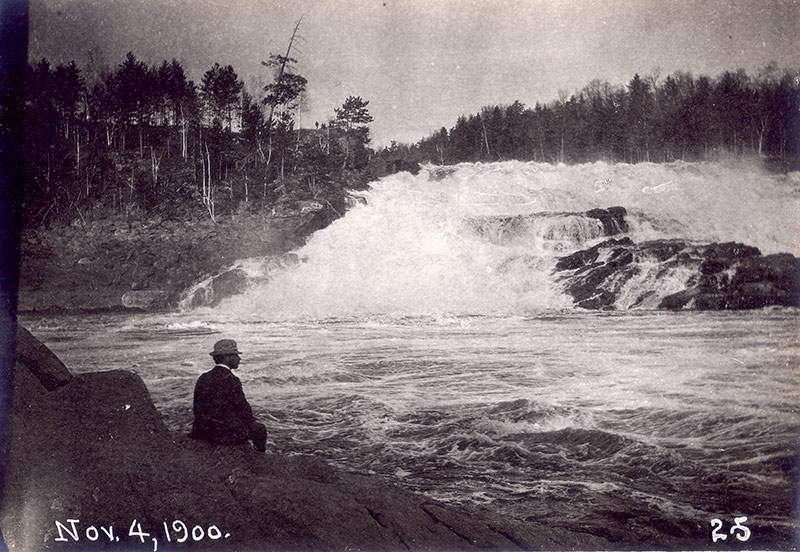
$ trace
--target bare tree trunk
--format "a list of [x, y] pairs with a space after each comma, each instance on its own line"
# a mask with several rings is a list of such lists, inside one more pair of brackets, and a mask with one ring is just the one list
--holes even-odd
[[126, 211], [130, 206], [133, 202], [133, 196], [135, 189], [135, 172], [133, 166], [131, 169], [131, 176], [129, 182], [129, 200], [127, 208], [126, 206]]
[[[278, 75], [276, 79], [276, 84], [279, 85], [285, 72], [285, 67], [289, 57], [299, 27], [302, 20], [302, 15], [301, 18], [297, 21], [289, 42], [286, 53], [280, 66]], [[271, 103], [267, 121], [268, 141], [268, 154], [266, 162], [266, 165], [269, 166], [272, 155], [272, 125], [276, 104]]]
[[202, 181], [201, 196], [205, 205], [206, 189], [206, 168], [205, 159], [201, 157], [201, 165], [202, 171], [201, 175]]
[[161, 159], [155, 155], [153, 147], [151, 145], [151, 166], [153, 182], [154, 188], [158, 194], [159, 190], [159, 182], [158, 180], [160, 163]]
[[206, 154], [206, 158], [203, 162], [204, 166], [203, 170], [204, 174], [203, 200], [211, 218], [212, 222], [216, 223], [215, 214], [215, 208], [213, 195], [212, 174], [212, 170], [210, 154], [207, 143], [205, 144]]
[[[276, 84], [279, 85], [285, 72], [285, 67], [289, 57], [299, 27], [302, 20], [302, 15], [296, 24], [292, 34], [284, 57], [280, 67], [278, 75], [276, 79]], [[270, 138], [269, 144], [271, 149], [272, 122], [274, 117], [275, 104], [271, 104], [267, 124], [267, 128]]]
[[181, 124], [182, 146], [182, 157], [185, 161], [188, 155], [187, 138], [187, 127], [186, 120], [184, 116], [182, 104], [180, 107]]
[[257, 147], [257, 151], [262, 162], [262, 163], [266, 161], [266, 156], [264, 153], [260, 137], [260, 135], [256, 140]]
[[345, 169], [350, 156], [350, 141], [348, 133], [349, 131], [345, 129], [344, 141], [343, 139], [344, 145], [344, 152], [345, 154], [341, 169]]
[[482, 131], [483, 145], [485, 146], [487, 154], [487, 158], [491, 156], [490, 149], [488, 141], [488, 137], [487, 132], [484, 121], [483, 122], [483, 117], [479, 117], [481, 123]]

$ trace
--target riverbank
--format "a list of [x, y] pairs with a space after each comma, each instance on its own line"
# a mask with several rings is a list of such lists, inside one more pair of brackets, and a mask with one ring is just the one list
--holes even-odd
[[275, 450], [262, 454], [247, 446], [217, 447], [194, 441], [167, 430], [140, 377], [130, 372], [118, 370], [74, 375], [47, 349], [23, 329], [19, 333], [5, 477], [4, 498], [0, 527], [9, 550], [165, 549], [189, 547], [218, 550], [432, 550], [609, 549], [610, 543], [599, 537], [545, 526], [533, 520], [522, 524], [474, 507], [449, 505], [403, 490], [377, 477], [357, 475], [338, 470], [308, 455], [286, 456]]
[[150, 218], [123, 217], [24, 231], [20, 243], [19, 312], [93, 312], [135, 310], [164, 310], [175, 308], [182, 294], [193, 284], [224, 269], [238, 259], [255, 256], [280, 255], [300, 246], [308, 236], [341, 215], [338, 211], [313, 201], [301, 201], [275, 211], [268, 216], [257, 214], [228, 215], [213, 222], [208, 217], [173, 220]]

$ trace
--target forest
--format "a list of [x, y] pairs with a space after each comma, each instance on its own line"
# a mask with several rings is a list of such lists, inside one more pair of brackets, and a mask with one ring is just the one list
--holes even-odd
[[275, 76], [256, 98], [247, 91], [233, 67], [216, 64], [206, 72], [198, 85], [188, 79], [182, 65], [174, 59], [150, 67], [131, 53], [113, 70], [83, 71], [74, 63], [54, 67], [45, 59], [28, 66], [25, 82], [24, 135], [25, 182], [23, 187], [22, 216], [25, 227], [89, 220], [116, 215], [157, 216], [169, 218], [208, 216], [213, 220], [232, 213], [271, 213], [278, 205], [309, 198], [334, 209], [343, 201], [344, 189], [364, 186], [369, 150], [369, 101], [350, 95], [327, 122], [313, 130], [296, 128], [296, 115], [308, 81], [294, 70], [296, 60], [286, 55], [273, 55], [264, 64]]
[[752, 77], [742, 70], [725, 72], [713, 78], [680, 71], [661, 79], [657, 70], [645, 77], [636, 75], [624, 86], [595, 79], [571, 96], [562, 92], [557, 100], [529, 108], [520, 102], [484, 107], [479, 113], [460, 116], [451, 129], [443, 128], [415, 144], [396, 144], [376, 150], [370, 149], [368, 100], [350, 95], [328, 121], [311, 129], [298, 128], [296, 121], [308, 81], [296, 71], [291, 44], [285, 55], [273, 55], [263, 64], [274, 79], [260, 91], [248, 91], [232, 66], [213, 65], [197, 84], [188, 79], [182, 65], [175, 59], [149, 66], [131, 53], [113, 69], [99, 70], [90, 64], [82, 71], [74, 62], [54, 67], [45, 59], [28, 66], [25, 82], [24, 182], [22, 204], [23, 225], [30, 227], [116, 216], [209, 217], [213, 220], [235, 213], [257, 213], [267, 216], [277, 208], [301, 200], [313, 200], [332, 210], [343, 209], [346, 190], [363, 187], [372, 179], [399, 170], [413, 170], [421, 163], [447, 164], [517, 159], [553, 163], [579, 163], [600, 160], [631, 163], [705, 160], [729, 154], [758, 156], [783, 169], [797, 169], [800, 134], [800, 85], [796, 75], [771, 64]]
[[714, 78], [679, 71], [662, 79], [657, 70], [645, 77], [635, 74], [626, 86], [617, 86], [596, 78], [575, 94], [561, 93], [558, 100], [528, 108], [518, 101], [506, 106], [486, 106], [477, 114], [461, 116], [450, 130], [443, 128], [405, 151], [406, 155], [442, 164], [510, 159], [557, 163], [579, 163], [600, 160], [629, 163], [707, 160], [725, 155], [756, 155], [786, 168], [796, 168], [800, 145], [800, 77], [771, 63], [752, 78], [744, 70], [726, 71]]

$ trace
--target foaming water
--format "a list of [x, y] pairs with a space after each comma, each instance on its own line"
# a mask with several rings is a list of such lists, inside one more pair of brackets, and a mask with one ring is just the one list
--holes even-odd
[[[618, 206], [626, 208], [627, 235], [637, 242], [656, 239], [681, 239], [701, 243], [736, 241], [759, 247], [764, 254], [780, 252], [800, 253], [800, 179], [797, 174], [772, 175], [751, 164], [685, 163], [632, 165], [597, 163], [572, 166], [514, 162], [462, 165], [449, 168], [423, 171], [416, 177], [404, 172], [375, 182], [363, 195], [366, 201], [317, 234], [298, 253], [300, 263], [256, 281], [249, 293], [223, 302], [222, 310], [243, 315], [266, 312], [273, 316], [341, 316], [389, 313], [402, 314], [521, 314], [570, 306], [551, 276], [555, 258], [606, 239], [601, 221], [584, 216], [588, 210]], [[676, 272], [671, 283], [658, 283], [663, 289], [678, 291], [684, 282]], [[622, 309], [634, 302], [619, 302]]]
[[710, 519], [749, 516], [748, 526], [766, 548], [784, 547], [797, 527], [794, 499], [798, 476], [797, 444], [800, 440], [798, 329], [795, 309], [725, 313], [594, 312], [554, 311], [528, 316], [381, 316], [283, 320], [245, 319], [227, 313], [53, 318], [23, 321], [74, 370], [131, 369], [142, 376], [169, 427], [186, 434], [191, 424], [191, 396], [197, 376], [209, 368], [208, 350], [220, 336], [235, 336], [244, 355], [239, 377], [258, 417], [268, 425], [271, 449], [288, 454], [311, 454], [351, 471], [383, 476], [408, 488], [448, 502], [482, 504], [518, 521], [529, 520], [626, 541], [666, 546], [670, 543], [706, 547]]

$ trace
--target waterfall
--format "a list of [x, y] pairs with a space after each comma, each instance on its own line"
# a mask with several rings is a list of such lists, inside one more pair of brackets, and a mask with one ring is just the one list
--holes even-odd
[[[275, 316], [311, 316], [318, 317], [381, 314], [417, 315], [434, 314], [519, 314], [546, 309], [570, 308], [573, 304], [553, 271], [559, 259], [614, 237], [625, 237], [637, 244], [654, 240], [678, 240], [695, 245], [734, 241], [759, 248], [763, 254], [800, 252], [800, 173], [770, 174], [754, 164], [739, 161], [726, 163], [612, 164], [601, 162], [572, 166], [517, 162], [470, 164], [392, 175], [372, 183], [360, 203], [328, 227], [316, 233], [297, 254], [299, 261], [271, 274], [269, 278], [253, 277], [254, 284], [242, 294], [227, 298], [217, 308], [239, 313], [268, 313]], [[651, 287], [658, 296], [679, 291], [690, 277], [686, 266], [659, 267], [659, 262], [638, 249], [626, 281], [638, 292], [623, 292], [617, 300], [616, 308], [652, 307], [658, 302], [641, 290]]]

